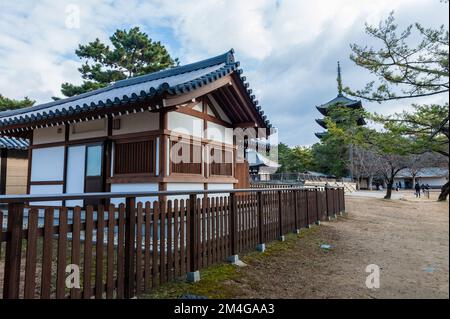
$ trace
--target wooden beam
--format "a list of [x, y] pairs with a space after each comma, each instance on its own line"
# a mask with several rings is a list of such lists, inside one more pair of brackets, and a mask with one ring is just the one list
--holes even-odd
[[240, 100], [242, 101], [244, 106], [249, 113], [252, 114], [252, 117], [255, 122], [259, 123], [261, 127], [265, 127], [265, 124], [262, 119], [261, 116], [256, 109], [253, 103], [249, 97], [244, 86], [243, 86], [241, 81], [236, 79], [239, 77], [235, 74], [231, 77], [232, 79], [233, 86], [233, 91], [238, 95]]
[[198, 111], [188, 107], [183, 107], [178, 109], [177, 109], [176, 113], [177, 112], [189, 115], [208, 121], [230, 128], [232, 127], [232, 125], [220, 119], [203, 112]]
[[224, 86], [231, 84], [231, 76], [227, 75], [209, 84], [203, 86], [197, 89], [180, 95], [168, 96], [163, 99], [163, 106], [166, 107], [173, 106], [191, 101], [193, 99], [199, 97], [217, 89]]

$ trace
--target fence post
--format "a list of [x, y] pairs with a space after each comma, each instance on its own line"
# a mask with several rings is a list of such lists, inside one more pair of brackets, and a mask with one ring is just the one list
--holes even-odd
[[335, 187], [337, 188], [334, 188], [332, 192], [333, 194], [333, 212], [334, 216], [332, 217], [337, 218], [337, 215], [338, 209], [336, 201], [337, 197], [336, 198], [337, 194], [338, 190], [339, 192], [339, 188]]
[[190, 270], [187, 274], [187, 282], [196, 282], [200, 280], [199, 265], [199, 220], [197, 202], [197, 194], [189, 194], [190, 212], [190, 225], [189, 229], [190, 247], [189, 246], [190, 254], [190, 261], [189, 259]]
[[316, 224], [319, 225], [320, 225], [320, 212], [321, 204], [319, 200], [319, 190], [316, 186], [315, 191], [315, 196], [316, 206], [315, 204], [316, 210]]
[[330, 222], [331, 218], [330, 214], [329, 199], [329, 190], [328, 186], [325, 186], [325, 190], [326, 206], [327, 218]]
[[310, 218], [309, 216], [310, 212], [309, 207], [309, 195], [310, 189], [307, 188], [305, 191], [305, 200], [306, 216], [306, 220], [307, 224], [306, 226], [307, 228], [311, 228]]
[[126, 197], [125, 218], [125, 247], [124, 251], [125, 255], [124, 276], [124, 297], [128, 299], [134, 297], [135, 277], [135, 244], [136, 240], [135, 236], [136, 214], [136, 197]]
[[230, 226], [229, 233], [230, 231], [231, 250], [231, 254], [228, 258], [228, 261], [233, 264], [238, 264], [240, 263], [238, 255], [238, 218], [237, 213], [238, 215], [237, 199], [235, 193], [230, 193]]
[[257, 194], [257, 198], [258, 218], [258, 244], [256, 248], [259, 252], [264, 252], [265, 250], [265, 245], [264, 230], [265, 232], [264, 226], [263, 205], [262, 192], [258, 190]]
[[[345, 192], [344, 188], [341, 189], [342, 205], [342, 212], [345, 213]], [[429, 189], [428, 191], [428, 199], [429, 197]]]
[[279, 228], [279, 233], [278, 240], [283, 241], [285, 240], [284, 232], [283, 227], [283, 221], [282, 202], [282, 192], [280, 189], [278, 192], [278, 210]]
[[294, 190], [294, 222], [295, 226], [294, 233], [298, 234], [300, 233], [300, 229], [298, 219], [298, 210], [299, 212], [298, 205], [298, 190]]
[[20, 271], [22, 240], [21, 235], [23, 219], [23, 210], [24, 206], [23, 203], [10, 203], [8, 206], [8, 220], [7, 231], [9, 234], [6, 244], [4, 272], [4, 278], [3, 299], [18, 299], [19, 295], [20, 275]]

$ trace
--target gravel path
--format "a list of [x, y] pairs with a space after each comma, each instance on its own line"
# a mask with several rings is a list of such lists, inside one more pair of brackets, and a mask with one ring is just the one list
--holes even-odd
[[[448, 203], [439, 203], [432, 200], [422, 199], [418, 200], [407, 196], [403, 199], [387, 201], [382, 199], [358, 196], [346, 196], [347, 214], [335, 220], [303, 232], [300, 239], [296, 239], [289, 243], [289, 249], [282, 250], [265, 258], [247, 259], [249, 266], [241, 269], [242, 275], [238, 281], [230, 284], [239, 286], [242, 298], [449, 298], [449, 218]], [[365, 270], [368, 264], [376, 264], [381, 268], [380, 289], [368, 289], [365, 284], [367, 274]], [[331, 244], [331, 249], [327, 250], [320, 248], [321, 244]]]

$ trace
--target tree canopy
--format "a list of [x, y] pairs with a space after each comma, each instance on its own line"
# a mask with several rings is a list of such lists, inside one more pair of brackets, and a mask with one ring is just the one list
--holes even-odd
[[5, 97], [4, 96], [0, 94], [0, 111], [13, 110], [31, 106], [36, 102], [26, 97], [21, 100], [12, 99]]
[[[347, 87], [345, 91], [350, 94], [367, 100], [381, 102], [391, 100], [408, 99], [440, 94], [446, 98], [447, 102], [442, 105], [435, 104], [425, 105], [412, 104], [413, 111], [406, 111], [386, 116], [375, 114], [372, 118], [383, 125], [385, 130], [398, 137], [405, 138], [411, 142], [410, 149], [411, 154], [418, 154], [432, 151], [448, 157], [449, 153], [449, 106], [448, 102], [449, 82], [449, 28], [443, 25], [437, 28], [427, 28], [418, 23], [410, 24], [404, 31], [399, 31], [392, 12], [387, 19], [379, 23], [378, 27], [366, 25], [366, 33], [380, 44], [379, 48], [368, 47], [355, 44], [351, 45], [352, 53], [350, 57], [357, 65], [366, 69], [376, 77], [377, 81], [370, 81], [364, 89], [354, 90]], [[439, 200], [445, 200], [449, 192], [449, 183], [443, 186]], [[448, 11], [448, 1], [443, 1], [446, 6]], [[395, 143], [392, 150], [398, 150]]]
[[145, 74], [157, 71], [178, 65], [178, 59], [173, 59], [170, 55], [165, 47], [158, 41], [154, 41], [145, 33], [140, 31], [139, 27], [135, 27], [128, 30], [117, 30], [110, 38], [112, 46], [103, 43], [98, 39], [85, 45], [79, 45], [79, 47], [75, 52], [78, 57], [84, 61], [83, 65], [78, 69], [81, 74], [83, 81], [82, 85], [76, 85], [68, 83], [63, 83], [61, 87], [62, 94], [66, 96], [72, 96], [100, 88], [104, 87], [113, 82], [131, 77]]
[[[364, 45], [351, 44], [352, 53], [350, 57], [356, 64], [370, 71], [378, 79], [368, 83], [363, 89], [355, 90], [346, 87], [345, 91], [352, 95], [372, 101], [382, 102], [388, 100], [419, 97], [447, 93], [449, 89], [449, 30], [443, 25], [437, 29], [427, 28], [417, 23], [409, 25], [405, 30], [399, 31], [392, 12], [387, 19], [379, 23], [378, 27], [366, 25], [365, 30], [368, 35], [380, 44], [380, 48], [375, 48]], [[418, 37], [420, 41], [415, 41]]]

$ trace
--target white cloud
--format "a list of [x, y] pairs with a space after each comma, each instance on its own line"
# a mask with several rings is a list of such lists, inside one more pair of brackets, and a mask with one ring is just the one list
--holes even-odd
[[[129, 28], [136, 25], [142, 26], [152, 37], [160, 40], [168, 46], [171, 52], [185, 63], [222, 53], [233, 47], [248, 79], [259, 101], [272, 123], [279, 128], [281, 140], [291, 144], [310, 144], [316, 141], [313, 132], [322, 130], [313, 120], [321, 116], [314, 107], [333, 98], [336, 93], [336, 61], [341, 60], [345, 84], [355, 88], [361, 88], [371, 77], [366, 71], [356, 67], [349, 59], [349, 43], [367, 44], [368, 38], [364, 33], [364, 21], [374, 25], [394, 10], [399, 23], [404, 26], [417, 20], [427, 25], [448, 24], [448, 13], [437, 0], [344, 0], [340, 1], [256, 0], [191, 0], [158, 0], [150, 1], [128, 0], [69, 0], [65, 1], [47, 0], [37, 2], [31, 1], [0, 2], [0, 93], [13, 98], [28, 96], [42, 102], [48, 101], [52, 95], [60, 95], [60, 85], [64, 82], [80, 83], [80, 79], [77, 68], [81, 62], [73, 54], [78, 45], [99, 38], [105, 42], [116, 28]], [[70, 29], [65, 26], [67, 4], [79, 5], [80, 11], [80, 29]], [[407, 108], [411, 100], [381, 104], [366, 104], [370, 111], [391, 112]], [[172, 31], [170, 39], [158, 33], [159, 27]], [[443, 98], [430, 98], [426, 101], [441, 101]]]

